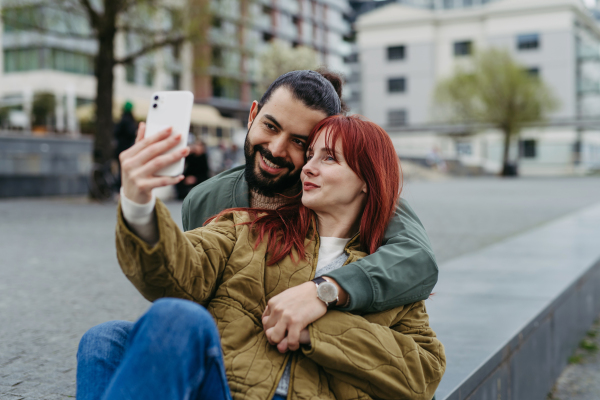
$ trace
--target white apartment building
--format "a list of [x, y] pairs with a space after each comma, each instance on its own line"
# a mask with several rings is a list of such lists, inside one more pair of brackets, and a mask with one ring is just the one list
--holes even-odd
[[[361, 70], [362, 113], [387, 129], [394, 141], [401, 157], [423, 159], [435, 149], [445, 158], [480, 168], [491, 173], [498, 172], [501, 166], [501, 133], [492, 130], [470, 135], [459, 131], [457, 135], [446, 134], [453, 129], [433, 129], [433, 125], [440, 123], [432, 104], [433, 91], [438, 80], [451, 74], [457, 64], [468, 60], [474, 49], [492, 46], [508, 49], [529, 72], [539, 76], [551, 87], [562, 105], [551, 117], [547, 126], [524, 129], [519, 143], [514, 142], [513, 157], [520, 157], [521, 174], [564, 174], [589, 171], [600, 168], [600, 48], [600, 27], [585, 4], [579, 0], [503, 0], [487, 1], [449, 0], [418, 7], [399, 4], [391, 4], [364, 15], [357, 21], [358, 41]], [[596, 121], [582, 125], [581, 120]]]

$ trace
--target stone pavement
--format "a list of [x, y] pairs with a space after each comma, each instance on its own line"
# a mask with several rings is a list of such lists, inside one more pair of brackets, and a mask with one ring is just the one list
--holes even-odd
[[[0, 201], [0, 347], [0, 399], [30, 399], [49, 400], [75, 397], [75, 357], [79, 337], [93, 325], [112, 319], [135, 320], [150, 304], [143, 299], [121, 273], [116, 260], [114, 245], [115, 206], [92, 204], [83, 199], [19, 199]], [[600, 201], [600, 178], [533, 179], [503, 180], [492, 178], [430, 182], [407, 182], [404, 192], [429, 232], [439, 263], [486, 246], [517, 233], [528, 230], [568, 213]], [[180, 203], [174, 202], [169, 204], [174, 220], [180, 222]]]

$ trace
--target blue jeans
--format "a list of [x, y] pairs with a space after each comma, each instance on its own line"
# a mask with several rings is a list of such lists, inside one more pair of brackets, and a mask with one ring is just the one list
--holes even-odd
[[212, 316], [202, 306], [186, 300], [174, 299], [160, 299], [135, 323], [124, 321], [111, 321], [91, 328], [81, 339], [77, 356], [77, 400], [159, 399], [163, 400], [200, 399], [230, 400], [231, 397], [225, 373], [219, 335]]

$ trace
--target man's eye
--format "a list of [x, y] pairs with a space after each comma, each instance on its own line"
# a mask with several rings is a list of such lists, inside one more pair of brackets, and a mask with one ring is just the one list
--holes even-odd
[[305, 145], [305, 143], [301, 140], [297, 139], [293, 139], [293, 142], [297, 144], [302, 147], [306, 146]]
[[264, 124], [266, 125], [268, 129], [272, 130], [276, 130], [276, 127], [274, 125], [267, 123]]

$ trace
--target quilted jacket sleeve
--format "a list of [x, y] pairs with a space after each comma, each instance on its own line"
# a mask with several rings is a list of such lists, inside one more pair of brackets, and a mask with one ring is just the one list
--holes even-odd
[[201, 304], [206, 305], [213, 296], [220, 278], [236, 242], [236, 232], [233, 213], [226, 215], [204, 227], [183, 233], [172, 219], [165, 205], [157, 199], [155, 211], [159, 234], [159, 242], [152, 247], [134, 234], [126, 225], [119, 205], [116, 235], [117, 257], [124, 273], [145, 298], [151, 301], [164, 297], [173, 297], [191, 300]]
[[312, 346], [310, 350], [303, 350], [304, 354], [322, 367], [335, 378], [359, 388], [374, 398], [385, 399], [398, 399], [403, 398], [431, 400], [445, 370], [446, 362], [443, 346], [429, 326], [424, 302], [420, 301], [406, 306], [381, 313], [359, 316], [339, 311], [330, 311], [323, 317], [309, 327]]

